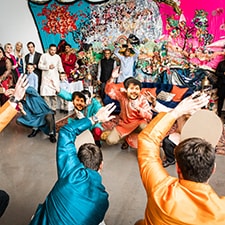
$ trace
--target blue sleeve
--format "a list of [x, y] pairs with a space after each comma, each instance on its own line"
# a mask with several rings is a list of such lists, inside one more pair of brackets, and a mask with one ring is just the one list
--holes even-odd
[[59, 132], [57, 147], [57, 167], [58, 177], [61, 178], [65, 177], [70, 171], [76, 167], [79, 167], [77, 168], [83, 167], [83, 165], [79, 160], [77, 156], [77, 153], [75, 145], [75, 140], [77, 136], [87, 129], [92, 125], [90, 120], [88, 118], [84, 118], [79, 120], [74, 120], [74, 121], [62, 127]]
[[71, 93], [66, 91], [67, 90], [61, 89], [60, 88], [60, 92], [58, 94], [59, 97], [63, 99], [68, 101], [72, 101], [72, 94]]

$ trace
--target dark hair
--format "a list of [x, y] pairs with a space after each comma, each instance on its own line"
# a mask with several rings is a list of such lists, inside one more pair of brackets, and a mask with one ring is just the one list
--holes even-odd
[[50, 44], [49, 47], [49, 48], [53, 47], [57, 47], [56, 48], [58, 47], [54, 44]]
[[208, 181], [212, 173], [214, 168], [215, 158], [215, 150], [211, 144], [204, 140], [200, 138], [190, 138], [181, 142], [175, 149], [175, 157], [184, 179], [187, 180], [203, 183]]
[[0, 47], [0, 49], [2, 52], [4, 56], [5, 58], [6, 56], [5, 52], [3, 48], [3, 47]]
[[82, 94], [89, 96], [87, 97], [91, 98], [91, 94], [90, 91], [86, 90], [82, 90], [81, 93], [84, 93]]
[[64, 47], [65, 45], [65, 47], [68, 46], [71, 48], [72, 47], [69, 43], [65, 43]]
[[35, 46], [34, 42], [30, 41], [27, 43], [27, 48], [28, 46], [28, 45], [32, 44], [34, 48]]
[[103, 155], [101, 150], [97, 145], [90, 143], [86, 143], [82, 145], [81, 145], [78, 151], [78, 157], [81, 163], [82, 162], [86, 168], [89, 168], [98, 171], [102, 161], [103, 161]]
[[86, 98], [84, 94], [79, 91], [76, 91], [72, 93], [72, 100], [74, 100], [77, 95], [79, 98], [83, 98], [84, 100], [84, 102], [86, 102]]
[[141, 90], [142, 86], [142, 85], [140, 81], [132, 77], [129, 77], [125, 79], [123, 83], [126, 90], [127, 88], [128, 90], [129, 85], [131, 84], [138, 85], [140, 88]]
[[29, 63], [25, 66], [27, 67], [29, 65], [34, 66], [34, 64], [33, 63]]
[[108, 49], [104, 49], [103, 52], [104, 53], [107, 51], [111, 53], [112, 53], [111, 49], [107, 48]]

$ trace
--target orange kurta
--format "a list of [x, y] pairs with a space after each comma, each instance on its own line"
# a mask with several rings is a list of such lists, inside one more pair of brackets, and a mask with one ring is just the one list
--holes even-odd
[[[126, 92], [120, 90], [123, 88], [122, 82], [121, 84], [116, 84], [108, 82], [107, 83], [105, 89], [106, 94], [110, 96], [113, 99], [119, 101], [121, 110], [119, 117], [119, 122], [116, 127], [117, 131], [119, 132], [121, 137], [127, 136], [129, 134], [133, 131], [142, 123], [147, 123], [151, 120], [152, 116], [151, 106], [149, 104], [146, 98], [142, 95], [140, 95], [137, 99], [133, 100], [127, 98], [127, 96]], [[142, 109], [139, 111], [131, 105], [135, 105], [136, 107]]]
[[139, 224], [150, 225], [225, 225], [225, 197], [219, 197], [208, 184], [200, 183], [184, 180], [180, 180], [174, 177], [171, 177], [163, 167], [160, 157], [160, 143], [175, 121], [175, 118], [169, 113], [161, 113], [138, 135], [138, 158], [140, 173], [147, 195], [147, 204], [144, 222]]
[[17, 110], [13, 107], [12, 107], [8, 101], [0, 108], [0, 133], [13, 118], [17, 113]]

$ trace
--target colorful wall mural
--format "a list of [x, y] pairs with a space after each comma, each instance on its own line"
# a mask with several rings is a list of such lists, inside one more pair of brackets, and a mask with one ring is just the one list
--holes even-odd
[[[173, 73], [172, 68], [178, 68], [186, 72], [176, 71], [179, 75], [175, 75], [179, 84], [184, 85], [195, 77], [196, 73], [192, 71], [198, 68], [204, 68], [207, 70], [214, 70], [219, 61], [224, 57], [225, 35], [225, 2], [222, 0], [210, 0], [206, 1], [200, 0], [188, 0], [190, 1], [180, 0], [111, 0], [96, 4], [92, 2], [83, 0], [78, 1], [66, 0], [31, 0], [28, 4], [34, 18], [41, 40], [44, 51], [52, 43], [58, 44], [63, 39], [70, 43], [74, 49], [79, 50], [86, 44], [91, 44], [92, 49], [95, 53], [99, 53], [105, 48], [109, 48], [113, 50], [117, 46], [126, 43], [127, 39], [135, 39], [134, 47], [140, 48], [140, 56], [137, 65], [137, 75], [141, 80], [154, 81], [159, 79], [163, 82], [166, 82], [164, 76], [159, 77], [159, 74], [166, 74], [166, 80], [173, 80], [167, 76]], [[99, 57], [93, 61], [99, 61]]]

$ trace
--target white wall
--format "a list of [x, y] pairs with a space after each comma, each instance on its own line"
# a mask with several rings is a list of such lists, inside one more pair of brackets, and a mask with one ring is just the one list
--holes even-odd
[[10, 41], [14, 48], [16, 41], [21, 41], [23, 44], [24, 53], [26, 54], [28, 52], [26, 46], [27, 42], [32, 41], [34, 42], [36, 46], [36, 50], [40, 52], [44, 52], [43, 51], [36, 26], [31, 13], [28, 6], [27, 0], [1, 0], [0, 5], [1, 10], [0, 29], [0, 43], [3, 45]]

